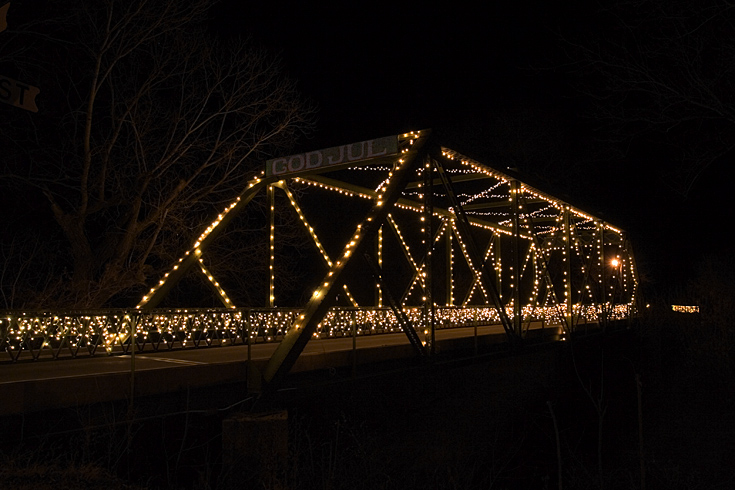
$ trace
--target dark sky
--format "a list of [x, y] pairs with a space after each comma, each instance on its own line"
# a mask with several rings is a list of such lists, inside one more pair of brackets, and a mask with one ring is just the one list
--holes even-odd
[[[320, 109], [316, 134], [298, 144], [296, 151], [320, 148], [423, 128], [456, 137], [461, 132], [473, 135], [458, 150], [476, 157], [496, 129], [489, 120], [521, 114], [542, 128], [553, 127], [552, 137], [564, 141], [563, 148], [551, 148], [547, 160], [574, 159], [575, 163], [564, 168], [567, 186], [547, 190], [629, 231], [644, 275], [657, 284], [686, 279], [694, 272], [692, 266], [705, 252], [727, 249], [717, 226], [721, 218], [710, 213], [711, 205], [724, 210], [722, 217], [732, 216], [732, 200], [723, 183], [721, 164], [709, 171], [686, 200], [662, 187], [659, 178], [668, 162], [643, 148], [616, 161], [599, 159], [591, 122], [584, 117], [584, 98], [573, 89], [563, 67], [565, 42], [581, 30], [588, 29], [594, 6], [586, 2], [492, 2], [482, 7], [469, 8], [460, 1], [439, 7], [417, 2], [397, 2], [389, 8], [346, 2], [255, 2], [225, 0], [217, 7], [214, 25], [221, 35], [248, 37], [282, 57], [286, 73], [297, 81], [300, 91]], [[546, 166], [544, 152], [535, 155], [536, 165]], [[699, 220], [697, 232], [680, 224]]]
[[[577, 117], [578, 94], [573, 94], [562, 70], [554, 68], [560, 63], [563, 39], [582, 25], [589, 13], [566, 1], [555, 7], [552, 2], [492, 2], [482, 7], [468, 8], [463, 1], [440, 6], [399, 1], [388, 9], [354, 2], [258, 2], [256, 6], [225, 0], [216, 9], [214, 25], [222, 36], [244, 36], [282, 57], [286, 74], [296, 80], [301, 93], [318, 107], [318, 122], [315, 134], [299, 142], [294, 151], [304, 151], [431, 127], [439, 142], [499, 168], [521, 166], [511, 157], [506, 158], [491, 140], [504, 137], [503, 117], [527, 128], [521, 138], [537, 139], [537, 132], [552, 128], [564, 141], [553, 142], [567, 153], [581, 154], [577, 144], [590, 136], [578, 137], [586, 124]], [[528, 166], [548, 167], [546, 160], [559, 159], [560, 148], [554, 148], [555, 156], [547, 156], [538, 151], [528, 159]], [[579, 195], [572, 202], [586, 209], [598, 207]], [[604, 188], [605, 182], [598, 180], [592, 185]], [[587, 190], [592, 197], [600, 194]]]
[[478, 116], [513, 104], [547, 100], [549, 95], [538, 87], [544, 84], [536, 72], [525, 70], [541, 61], [542, 47], [553, 36], [551, 32], [559, 12], [552, 15], [549, 7], [533, 7], [513, 2], [474, 9], [453, 5], [439, 7], [417, 2], [399, 2], [389, 8], [343, 2], [331, 6], [328, 2], [263, 2], [246, 6], [237, 1], [224, 1], [217, 13], [222, 32], [250, 36], [255, 42], [281, 54], [288, 74], [297, 79], [301, 91], [319, 106], [319, 126], [313, 142], [316, 146], [335, 144], [451, 123], [469, 116]]

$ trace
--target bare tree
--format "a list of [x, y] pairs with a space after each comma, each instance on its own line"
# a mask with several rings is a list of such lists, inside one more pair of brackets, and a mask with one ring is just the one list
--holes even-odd
[[180, 2], [173, 0], [67, 0], [43, 11], [44, 19], [30, 20], [3, 33], [4, 67], [12, 65], [18, 76], [42, 86], [42, 95], [37, 98], [39, 113], [30, 117], [9, 106], [2, 122], [3, 174], [16, 192], [39, 193], [50, 210], [49, 218], [65, 242], [63, 253], [68, 256], [66, 279], [55, 293], [55, 304], [78, 307], [99, 307], [117, 296], [142, 288], [147, 278], [158, 275], [191, 240], [201, 223], [237, 194], [267, 155], [285, 151], [295, 138], [312, 127], [313, 110], [299, 98], [293, 83], [282, 75], [276, 59], [242, 41], [222, 44], [208, 35], [206, 22], [211, 0]]
[[701, 2], [681, 0], [627, 0], [622, 2], [607, 2], [613, 6], [597, 11], [587, 23], [587, 33], [569, 39], [567, 58], [582, 91], [596, 100], [594, 118], [607, 124], [611, 134], [628, 144], [634, 139], [641, 136], [657, 145], [657, 152], [671, 163], [661, 175], [673, 189], [686, 197], [703, 171], [735, 148], [735, 66], [732, 62], [735, 52], [735, 40], [731, 35], [735, 25], [735, 3], [729, 0], [708, 0]]

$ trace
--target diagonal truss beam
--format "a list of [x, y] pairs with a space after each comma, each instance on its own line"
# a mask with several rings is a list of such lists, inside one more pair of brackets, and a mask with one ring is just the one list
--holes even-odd
[[222, 286], [217, 281], [210, 271], [205, 267], [201, 257], [199, 257], [198, 263], [200, 272], [207, 281], [207, 283], [225, 308], [235, 308], [236, 306], [232, 302]]
[[419, 266], [416, 262], [411, 254], [407, 244], [397, 224], [393, 218], [391, 214], [388, 215], [388, 220], [395, 235], [401, 247], [400, 247], [404, 255], [407, 260], [412, 266], [415, 273], [413, 282], [417, 276], [420, 278], [420, 270]]

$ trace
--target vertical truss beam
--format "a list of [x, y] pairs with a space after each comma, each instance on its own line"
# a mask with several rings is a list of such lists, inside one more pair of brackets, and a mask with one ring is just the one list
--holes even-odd
[[522, 277], [520, 251], [520, 213], [521, 205], [519, 201], [521, 190], [521, 184], [516, 180], [510, 180], [512, 234], [511, 244], [512, 265], [513, 273], [512, 277], [513, 281], [512, 287], [513, 309], [513, 329], [515, 334], [520, 338], [522, 335], [522, 316], [521, 293], [521, 281]]
[[424, 334], [427, 341], [430, 353], [434, 355], [435, 349], [435, 307], [433, 297], [433, 269], [432, 265], [433, 233], [432, 226], [433, 220], [433, 168], [430, 155], [425, 155], [424, 158], [422, 171], [423, 179], [423, 214], [422, 218], [423, 224], [423, 238], [425, 251], [424, 266], [425, 279], [424, 298], [424, 309], [425, 329]]
[[498, 233], [495, 233], [495, 237], [494, 244], [495, 263], [493, 265], [493, 269], [495, 272], [495, 283], [498, 291], [502, 291], [502, 269], [503, 265], [502, 256], [502, 235]]
[[231, 308], [235, 308], [235, 306], [230, 299], [224, 290], [214, 277], [210, 271], [208, 271], [204, 265], [202, 258], [200, 257], [198, 261], [199, 269], [201, 273], [207, 281], [207, 283], [220, 301], [224, 307]]
[[574, 331], [573, 314], [571, 263], [571, 250], [572, 252], [571, 241], [572, 237], [571, 230], [571, 214], [568, 206], [564, 206], [563, 215], [563, 225], [564, 233], [563, 237], [564, 245], [563, 253], [564, 257], [564, 279], [563, 283], [565, 288], [564, 292], [566, 309], [565, 314], [565, 320], [570, 332]]
[[267, 185], [267, 198], [269, 225], [269, 288], [267, 306], [273, 308], [275, 305], [275, 200], [274, 185]]
[[607, 308], [606, 304], [607, 290], [607, 284], [605, 272], [606, 267], [607, 267], [605, 254], [604, 229], [604, 222], [598, 222], [597, 225], [598, 230], [599, 250], [600, 276], [600, 281], [599, 285], [601, 290], [600, 318], [603, 328], [607, 325]]
[[[382, 270], [383, 260], [383, 232], [384, 228], [382, 225], [378, 230], [376, 238], [375, 255], [377, 258], [377, 265], [380, 270]], [[380, 284], [376, 282], [375, 299], [375, 304], [379, 307], [383, 307], [383, 289]]]
[[446, 299], [445, 306], [452, 306], [454, 302], [453, 293], [453, 274], [452, 233], [447, 232], [445, 235], [445, 268], [446, 272], [445, 277]]

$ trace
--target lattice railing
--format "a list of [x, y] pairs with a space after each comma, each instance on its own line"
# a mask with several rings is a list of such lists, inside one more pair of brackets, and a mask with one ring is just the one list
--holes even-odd
[[[280, 341], [301, 310], [284, 308], [270, 309], [222, 309], [207, 309], [156, 310], [144, 313], [138, 310], [118, 310], [67, 312], [5, 312], [0, 318], [0, 349], [9, 354], [10, 360], [88, 356], [103, 353], [112, 355], [129, 353], [134, 341], [138, 352], [248, 344]], [[332, 308], [321, 323], [313, 336], [320, 339], [368, 335], [402, 332], [394, 314], [389, 308]], [[499, 323], [498, 313], [493, 307], [480, 306], [476, 307], [436, 307], [435, 322], [438, 328], [452, 328]], [[551, 307], [524, 308], [524, 319], [544, 320], [552, 324], [561, 324], [564, 306]], [[600, 312], [599, 306], [583, 306], [574, 309], [574, 314], [585, 321], [596, 321]], [[608, 315], [609, 320], [628, 318], [630, 311], [630, 305], [616, 305]], [[416, 327], [422, 323], [422, 307], [406, 309], [410, 320]], [[512, 316], [512, 308], [508, 306], [507, 313]]]

